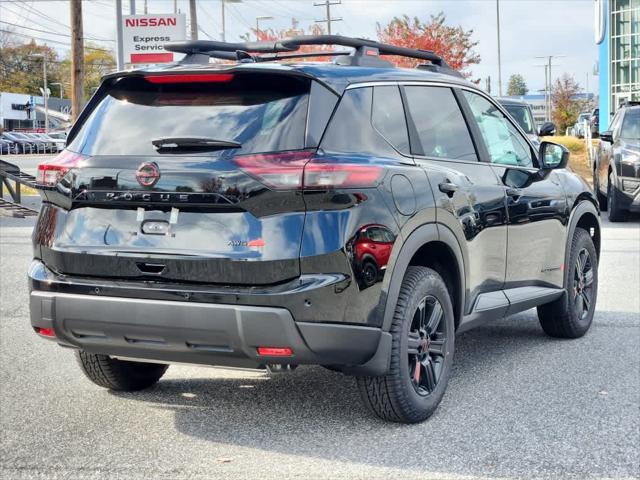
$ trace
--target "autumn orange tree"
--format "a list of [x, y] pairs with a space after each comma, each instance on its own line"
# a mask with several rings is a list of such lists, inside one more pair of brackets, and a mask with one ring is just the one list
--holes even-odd
[[[377, 27], [378, 38], [380, 42], [405, 47], [432, 51], [442, 57], [452, 68], [461, 72], [467, 77], [471, 74], [464, 70], [472, 65], [480, 63], [480, 57], [473, 49], [479, 43], [472, 40], [473, 30], [464, 30], [461, 26], [453, 27], [445, 24], [446, 20], [445, 13], [441, 12], [436, 15], [431, 15], [429, 20], [424, 22], [417, 17], [412, 19], [408, 16], [395, 17], [383, 28], [378, 22]], [[399, 67], [413, 67], [425, 61], [403, 57], [388, 57]]]
[[[316, 24], [311, 25], [307, 31], [299, 25], [299, 21], [293, 18], [290, 27], [285, 29], [277, 30], [271, 28], [257, 30], [252, 28], [250, 33], [246, 33], [240, 37], [245, 41], [260, 41], [271, 41], [303, 35], [324, 35], [325, 31], [320, 25]], [[330, 51], [334, 49], [328, 45], [303, 45], [294, 53], [311, 53], [319, 51]], [[330, 61], [332, 57], [310, 57], [309, 60], [326, 61]], [[285, 52], [281, 55], [287, 55]]]
[[580, 86], [574, 78], [570, 74], [565, 73], [553, 83], [551, 94], [553, 107], [552, 118], [557, 128], [558, 132], [565, 132], [567, 128], [575, 123], [579, 114], [586, 105], [575, 97], [580, 91]]

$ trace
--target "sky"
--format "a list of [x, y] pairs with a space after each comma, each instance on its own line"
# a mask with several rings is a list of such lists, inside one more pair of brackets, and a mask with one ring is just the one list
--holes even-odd
[[[524, 76], [531, 94], [544, 88], [544, 67], [538, 66], [547, 61], [537, 56], [563, 55], [553, 61], [552, 71], [554, 79], [565, 72], [573, 75], [583, 89], [587, 86], [592, 93], [596, 88], [597, 78], [594, 74], [594, 66], [597, 61], [597, 50], [594, 39], [594, 0], [500, 0], [502, 80], [504, 93], [509, 75], [518, 73]], [[332, 16], [344, 19], [333, 24], [333, 33], [376, 39], [376, 24], [386, 25], [394, 16], [407, 15], [425, 20], [441, 11], [445, 13], [448, 24], [474, 30], [473, 39], [479, 43], [475, 49], [481, 58], [481, 63], [471, 68], [472, 78], [492, 78], [492, 93], [497, 94], [498, 78], [496, 11], [496, 0], [342, 0], [341, 4], [332, 7]], [[243, 0], [239, 3], [228, 3], [235, 0], [226, 0], [226, 41], [240, 41], [240, 36], [255, 28], [256, 16], [273, 16], [273, 20], [261, 20], [261, 28], [283, 29], [291, 25], [291, 18], [295, 17], [305, 29], [317, 20], [325, 18], [325, 7], [314, 6], [314, 0]], [[0, 0], [0, 28], [58, 42], [49, 44], [64, 54], [68, 49], [69, 4], [67, 0], [34, 0], [28, 1]], [[83, 7], [85, 36], [99, 39], [98, 44], [112, 49], [115, 44], [115, 0], [84, 0]], [[219, 39], [221, 30], [221, 0], [197, 0], [200, 38]], [[169, 13], [173, 11], [174, 0], [147, 0], [149, 13]], [[188, 0], [176, 0], [180, 11], [187, 12]], [[135, 0], [137, 11], [142, 14], [145, 0]], [[129, 0], [123, 0], [125, 15], [129, 10]]]

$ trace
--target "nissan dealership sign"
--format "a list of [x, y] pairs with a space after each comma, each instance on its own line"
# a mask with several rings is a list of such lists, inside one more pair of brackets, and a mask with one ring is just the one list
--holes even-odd
[[186, 39], [186, 23], [184, 14], [150, 14], [146, 15], [123, 16], [123, 34], [124, 62], [132, 64], [146, 64], [165, 63], [174, 61], [174, 53], [166, 51], [163, 47], [165, 43], [176, 41], [182, 41]]

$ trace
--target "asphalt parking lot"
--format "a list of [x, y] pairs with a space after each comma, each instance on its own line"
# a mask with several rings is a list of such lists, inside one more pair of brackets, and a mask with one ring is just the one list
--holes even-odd
[[136, 479], [273, 478], [493, 478], [640, 478], [640, 221], [604, 225], [598, 306], [592, 330], [582, 339], [567, 341], [549, 339], [539, 327], [534, 309], [458, 336], [454, 373], [442, 405], [429, 422], [412, 426], [388, 424], [371, 417], [361, 406], [353, 379], [316, 367], [299, 368], [291, 374], [270, 377], [265, 374], [174, 365], [155, 388], [135, 394], [115, 394], [96, 387], [82, 376], [71, 352], [36, 337], [29, 324], [26, 272], [31, 259], [30, 235], [34, 220], [0, 218], [0, 478], [132, 478]]

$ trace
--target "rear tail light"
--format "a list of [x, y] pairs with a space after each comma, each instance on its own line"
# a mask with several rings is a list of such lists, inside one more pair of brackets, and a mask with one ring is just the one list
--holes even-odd
[[375, 186], [381, 178], [383, 171], [382, 167], [374, 165], [367, 165], [341, 162], [335, 159], [314, 157], [313, 152], [304, 151], [284, 152], [272, 154], [262, 154], [237, 156], [234, 160], [241, 169], [271, 188], [279, 190], [324, 190], [340, 188], [362, 188]]
[[236, 164], [244, 171], [256, 178], [266, 185], [274, 189], [291, 190], [301, 189], [302, 185], [303, 174], [305, 165], [312, 159], [314, 153], [307, 151], [296, 151], [294, 152], [283, 152], [272, 154], [259, 154], [238, 156], [234, 159]]
[[257, 351], [258, 355], [263, 356], [289, 357], [293, 355], [293, 350], [288, 347], [257, 347]]
[[380, 179], [383, 171], [382, 167], [371, 165], [349, 164], [342, 163], [322, 162], [312, 161], [305, 166], [303, 186], [304, 189], [311, 189], [356, 188], [371, 187], [376, 185]]
[[46, 186], [55, 186], [70, 169], [78, 166], [80, 162], [87, 157], [67, 150], [63, 150], [61, 153], [52, 159], [40, 163], [38, 167], [37, 178], [37, 183]]

